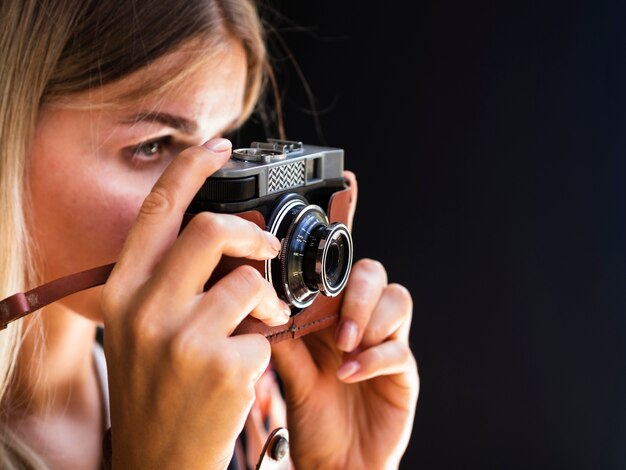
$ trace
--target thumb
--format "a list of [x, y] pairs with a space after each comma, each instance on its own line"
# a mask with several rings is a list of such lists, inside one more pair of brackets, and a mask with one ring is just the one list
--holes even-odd
[[272, 345], [272, 362], [283, 384], [287, 401], [291, 403], [300, 403], [308, 397], [312, 390], [317, 380], [319, 372], [317, 367], [306, 345], [301, 338], [277, 343]]

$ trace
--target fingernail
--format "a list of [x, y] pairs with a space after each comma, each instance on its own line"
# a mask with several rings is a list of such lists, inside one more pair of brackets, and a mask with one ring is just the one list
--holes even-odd
[[349, 352], [353, 351], [356, 347], [356, 343], [358, 335], [358, 326], [354, 321], [350, 320], [346, 320], [341, 323], [338, 329], [336, 335], [336, 344], [339, 349], [345, 352]]
[[360, 362], [353, 360], [345, 363], [341, 365], [338, 369], [336, 373], [337, 377], [342, 380], [347, 378], [355, 374], [360, 368]]
[[202, 146], [207, 149], [214, 152], [221, 152], [232, 149], [232, 143], [228, 139], [222, 138], [213, 138], [204, 143]]
[[276, 237], [272, 234], [270, 232], [264, 231], [265, 235], [272, 249], [274, 250], [275, 254], [278, 254], [281, 248], [281, 244], [277, 237]]

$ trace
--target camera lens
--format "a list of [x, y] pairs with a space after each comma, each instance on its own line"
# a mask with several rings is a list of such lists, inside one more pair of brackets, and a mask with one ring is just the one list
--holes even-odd
[[269, 221], [268, 229], [282, 240], [281, 254], [278, 260], [269, 260], [266, 271], [279, 296], [293, 306], [299, 308], [304, 308], [311, 304], [319, 292], [327, 296], [336, 296], [343, 290], [350, 273], [353, 255], [352, 240], [348, 227], [341, 223], [329, 224], [327, 216], [319, 206], [308, 204], [301, 196], [291, 195], [282, 200]]
[[347, 265], [346, 261], [350, 254], [349, 251], [349, 243], [347, 237], [342, 233], [338, 233], [336, 237], [329, 242], [325, 259], [324, 270], [326, 282], [328, 286], [328, 290], [333, 290], [340, 286], [344, 279]]
[[343, 257], [343, 253], [340, 250], [339, 246], [336, 241], [332, 241], [328, 249], [327, 254], [326, 263], [324, 267], [326, 277], [331, 285], [337, 284], [336, 283], [341, 271], [339, 268], [340, 259]]
[[329, 296], [333, 296], [342, 290], [347, 280], [348, 271], [352, 258], [352, 248], [350, 235], [346, 226], [340, 223], [326, 225], [320, 225], [310, 234], [308, 248], [304, 255], [304, 280], [310, 288], [319, 290]]

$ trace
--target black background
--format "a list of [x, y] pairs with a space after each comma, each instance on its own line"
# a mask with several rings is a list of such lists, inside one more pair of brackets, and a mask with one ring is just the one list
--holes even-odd
[[[624, 159], [626, 111], [626, 9], [617, 2], [447, 1], [393, 2], [331, 1], [299, 2], [274, 0], [263, 12], [276, 31], [270, 35], [282, 97], [288, 138], [345, 148], [346, 166], [358, 175], [360, 194], [354, 233], [356, 255], [382, 260], [392, 280], [410, 288], [415, 304], [411, 343], [418, 361], [422, 385], [411, 443], [403, 461], [403, 469], [626, 469], [625, 352], [624, 289], [626, 285]], [[284, 41], [296, 61], [289, 59], [279, 42]], [[252, 123], [245, 131], [259, 134]], [[310, 101], [302, 76], [310, 88]]]

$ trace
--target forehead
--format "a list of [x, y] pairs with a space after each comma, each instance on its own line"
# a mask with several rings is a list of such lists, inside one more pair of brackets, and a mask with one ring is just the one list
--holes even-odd
[[215, 47], [201, 47], [197, 44], [189, 44], [179, 50], [166, 55], [119, 81], [60, 100], [56, 104], [62, 107], [106, 111], [105, 115], [123, 116], [139, 112], [151, 112], [164, 111], [174, 114], [183, 114], [189, 118], [199, 120], [208, 115], [230, 116], [229, 120], [236, 120], [242, 111], [246, 80], [246, 55], [243, 47], [238, 41], [230, 41]]

